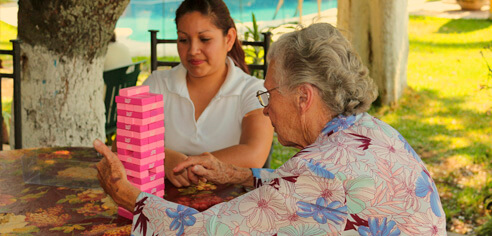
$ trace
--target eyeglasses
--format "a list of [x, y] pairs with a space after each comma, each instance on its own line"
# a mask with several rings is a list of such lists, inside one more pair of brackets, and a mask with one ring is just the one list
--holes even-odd
[[272, 91], [279, 88], [280, 87], [276, 87], [266, 91], [260, 91], [262, 90], [257, 91], [256, 97], [258, 98], [260, 104], [264, 107], [268, 106], [269, 103], [270, 93]]

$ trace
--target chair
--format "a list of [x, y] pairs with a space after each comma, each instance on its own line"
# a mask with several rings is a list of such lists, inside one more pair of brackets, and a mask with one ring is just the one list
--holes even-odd
[[116, 131], [116, 123], [117, 119], [115, 98], [118, 94], [119, 90], [120, 89], [128, 87], [135, 86], [138, 78], [138, 76], [141, 71], [140, 65], [145, 61], [140, 61], [127, 66], [122, 67], [106, 71], [103, 72], [103, 77], [106, 89], [105, 90], [104, 99], [106, 111], [105, 130], [106, 136], [109, 144], [113, 143], [111, 137]]
[[[15, 142], [14, 149], [22, 149], [22, 136], [21, 113], [21, 79], [20, 72], [21, 68], [20, 63], [20, 40], [9, 40], [12, 42], [13, 48], [12, 50], [0, 50], [0, 54], [9, 55], [13, 56], [13, 73], [0, 73], [0, 80], [3, 78], [12, 78], [14, 81], [14, 87], [13, 99], [14, 111], [14, 130]], [[0, 128], [0, 150], [3, 150], [3, 130], [4, 129]], [[0, 111], [2, 111], [1, 96], [1, 82], [0, 85]], [[0, 124], [3, 124], [3, 114], [0, 119]]]
[[[158, 66], [168, 66], [172, 67], [176, 66], [181, 62], [169, 61], [159, 61], [157, 57], [157, 44], [176, 44], [178, 40], [174, 39], [158, 39], [157, 36], [158, 30], [149, 30], [151, 37], [151, 71], [157, 70]], [[264, 53], [263, 60], [263, 64], [248, 64], [251, 74], [253, 74], [255, 70], [259, 70], [263, 71], [263, 75], [266, 75], [268, 67], [268, 62], [266, 57], [271, 41], [272, 32], [263, 32], [263, 41], [242, 41], [242, 45], [244, 46], [263, 47]], [[271, 157], [273, 150], [273, 142], [267, 159], [263, 167], [264, 168], [270, 168]]]

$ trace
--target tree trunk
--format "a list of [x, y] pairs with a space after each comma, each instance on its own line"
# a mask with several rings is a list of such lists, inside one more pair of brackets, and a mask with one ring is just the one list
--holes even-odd
[[395, 103], [401, 97], [403, 90], [407, 85], [406, 80], [408, 49], [408, 23], [407, 0], [402, 1], [386, 0], [363, 1], [357, 0], [346, 0], [342, 1], [338, 1], [338, 12], [337, 27], [345, 33], [361, 56], [362, 60], [371, 72], [371, 76], [375, 81], [379, 89], [379, 102], [383, 104], [388, 104]]
[[128, 4], [130, 0], [19, 0], [18, 25], [19, 37], [22, 41], [21, 47], [22, 67], [21, 77], [22, 127], [23, 147], [56, 146], [90, 146], [95, 138], [104, 139], [105, 108], [102, 93], [104, 83], [102, 79], [104, 59], [108, 43], [114, 30], [117, 20], [121, 15]]

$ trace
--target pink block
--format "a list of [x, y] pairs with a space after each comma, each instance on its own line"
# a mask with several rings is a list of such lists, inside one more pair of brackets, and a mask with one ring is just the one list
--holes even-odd
[[[156, 196], [162, 198], [164, 197], [164, 190], [159, 190], [161, 191], [157, 191], [156, 193], [153, 194]], [[165, 186], [164, 187], [165, 189]]]
[[118, 148], [117, 147], [117, 151], [118, 155], [123, 155], [132, 156], [133, 154], [133, 152], [129, 150]]
[[160, 134], [164, 134], [165, 130], [165, 127], [159, 127], [161, 128], [152, 129], [147, 131], [137, 132], [125, 130], [117, 128], [116, 132], [117, 134], [122, 136], [134, 138], [141, 139], [152, 137]]
[[159, 179], [164, 179], [164, 172], [154, 173], [150, 173], [149, 171], [149, 176], [142, 178], [128, 177], [128, 180], [132, 183], [139, 184], [143, 184]]
[[[150, 157], [142, 158], [136, 158], [132, 156], [118, 154], [118, 158], [123, 162], [132, 163], [132, 164], [141, 165], [145, 165], [156, 162], [158, 159], [157, 160], [158, 155], [151, 156]], [[159, 155], [163, 155], [164, 154], [159, 154]]]
[[160, 165], [153, 168], [154, 169], [149, 169], [149, 173], [156, 173], [163, 172], [164, 170], [164, 165]]
[[119, 109], [126, 110], [133, 110], [135, 106], [135, 105], [120, 103], [116, 103], [117, 109], [118, 111]]
[[149, 190], [156, 189], [156, 191], [158, 187], [161, 188], [157, 190], [159, 190], [163, 189], [164, 181], [164, 180], [162, 177], [161, 179], [157, 179], [153, 181], [148, 182], [143, 184], [139, 184], [133, 183], [131, 184], [133, 185], [139, 189], [139, 190], [150, 193]]
[[130, 150], [117, 148], [117, 151], [118, 155], [123, 155], [132, 156], [136, 158], [140, 158], [140, 159], [159, 154], [164, 153], [164, 146], [163, 146], [144, 152], [135, 152]]
[[161, 94], [157, 94], [151, 93], [149, 94], [155, 96], [155, 101], [158, 102], [163, 101], [163, 95]]
[[132, 96], [117, 96], [115, 97], [115, 101], [116, 103], [120, 103], [136, 105], [146, 105], [162, 100], [162, 96], [161, 94], [157, 94], [143, 93], [145, 94], [140, 94]]
[[123, 135], [117, 134], [116, 139], [116, 141], [136, 145], [147, 145], [147, 144], [155, 142], [164, 141], [164, 134], [162, 133], [146, 138], [142, 138], [142, 139], [124, 136]]
[[128, 219], [133, 220], [133, 213], [132, 213], [129, 211], [121, 207], [118, 207], [118, 215], [119, 215]]
[[127, 117], [118, 115], [117, 118], [117, 122], [119, 122], [127, 124], [142, 125], [146, 125], [159, 121], [163, 121], [164, 119], [164, 114], [160, 114], [158, 115], [146, 118], [140, 119], [139, 118]]
[[164, 127], [164, 122], [159, 121], [157, 122], [156, 122], [148, 124], [148, 128], [149, 132], [151, 130], [157, 129], [163, 127]]
[[119, 141], [117, 141], [117, 147], [125, 149], [136, 152], [143, 152], [150, 151], [159, 147], [163, 147], [164, 145], [164, 141], [159, 141], [147, 144], [142, 145], [138, 145], [130, 144]]
[[117, 109], [117, 115], [121, 116], [130, 117], [136, 118], [143, 119], [151, 117], [162, 114], [163, 114], [164, 111], [162, 107], [148, 111], [142, 112], [131, 111], [127, 110]]
[[[160, 101], [149, 104], [140, 106], [132, 105], [131, 104], [129, 108], [128, 105], [125, 110], [133, 111], [138, 112], [143, 112], [148, 111], [159, 108], [162, 108], [164, 104], [162, 100]], [[124, 109], [123, 106], [122, 109]]]
[[149, 91], [149, 86], [145, 85], [141, 85], [143, 86], [134, 86], [126, 88], [120, 89], [119, 91], [119, 95], [124, 96], [133, 96], [139, 94], [148, 93]]
[[160, 165], [162, 165], [164, 164], [164, 160], [162, 159], [154, 162], [142, 165], [139, 165], [128, 162], [122, 162], [125, 168], [129, 170], [137, 171], [141, 171], [151, 169]]
[[164, 189], [164, 180], [162, 180], [162, 183], [154, 187], [148, 189], [142, 190], [141, 191], [149, 193], [154, 194], [160, 191], [163, 191]]
[[128, 176], [142, 179], [143, 178], [145, 178], [149, 176], [149, 170], [146, 170], [139, 172], [140, 171], [136, 171], [125, 169], [127, 176], [128, 178]]
[[133, 119], [135, 118], [121, 116], [117, 116], [117, 122], [127, 124], [133, 124]]
[[119, 129], [128, 130], [126, 131], [142, 132], [158, 128], [163, 127], [164, 127], [164, 122], [159, 121], [146, 125], [142, 125], [124, 124], [126, 123], [117, 122], [117, 128]]

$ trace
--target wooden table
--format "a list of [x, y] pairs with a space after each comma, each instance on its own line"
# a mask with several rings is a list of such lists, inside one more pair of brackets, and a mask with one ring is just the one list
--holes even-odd
[[[67, 147], [63, 148], [46, 148], [13, 150], [0, 152], [0, 235], [6, 234], [39, 235], [130, 235], [132, 221], [116, 215], [117, 207], [108, 195], [107, 196], [99, 186], [97, 179], [95, 165], [101, 158], [93, 148]], [[165, 199], [195, 208], [202, 211], [218, 203], [229, 200], [246, 192], [241, 186], [228, 185], [218, 186], [208, 183], [203, 183], [185, 188], [176, 188], [166, 180]]]

